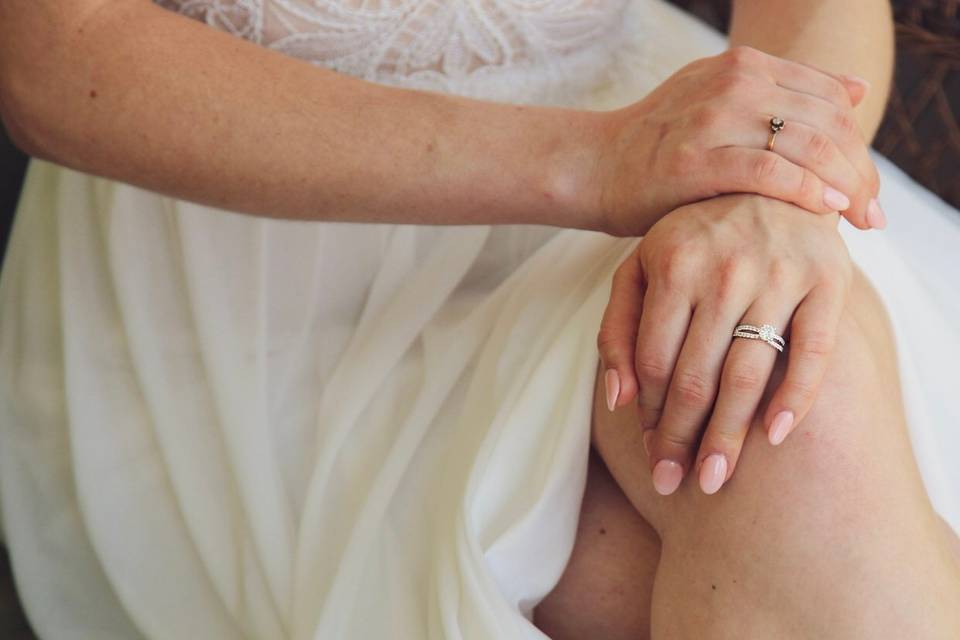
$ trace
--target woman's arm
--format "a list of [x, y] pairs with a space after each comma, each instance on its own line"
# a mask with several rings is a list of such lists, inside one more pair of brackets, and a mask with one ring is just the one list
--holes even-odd
[[[845, 158], [867, 157], [860, 135], [833, 126], [837, 112], [852, 120], [850, 84], [822, 72], [755, 52], [752, 61], [741, 55], [716, 56], [681, 69], [648, 98], [623, 109], [605, 113], [501, 104], [383, 86], [331, 72], [217, 31], [142, 0], [6, 0], [0, 3], [0, 115], [20, 146], [41, 158], [181, 198], [263, 216], [325, 220], [427, 224], [485, 224], [530, 223], [599, 230], [620, 235], [641, 235], [668, 210], [722, 193], [751, 191], [793, 202], [815, 213], [842, 211], [860, 227], [869, 188]], [[806, 144], [795, 133], [782, 137], [780, 156], [763, 152], [763, 104], [789, 103], [798, 92], [824, 108], [806, 119], [807, 131], [819, 131], [820, 148]], [[771, 157], [779, 162], [776, 171], [764, 170]]]
[[872, 140], [884, 113], [892, 75], [894, 49], [893, 26], [889, 0], [788, 0], [772, 3], [767, 0], [734, 0], [730, 37], [730, 45], [748, 45], [779, 57], [812, 65], [831, 72], [857, 75], [869, 82], [871, 89], [857, 108], [857, 120], [866, 139]]
[[589, 216], [596, 212], [578, 205], [586, 190], [577, 181], [590, 172], [586, 140], [591, 139], [594, 114], [560, 109], [512, 106], [381, 86], [346, 76], [269, 50], [158, 7], [147, 0], [5, 0], [0, 3], [0, 110], [14, 141], [35, 156], [189, 200], [264, 216], [334, 220], [439, 224], [537, 223], [573, 227], [595, 227]]

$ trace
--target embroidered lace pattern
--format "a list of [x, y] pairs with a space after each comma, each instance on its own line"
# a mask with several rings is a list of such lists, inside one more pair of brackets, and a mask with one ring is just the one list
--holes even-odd
[[599, 82], [603, 71], [620, 40], [626, 0], [155, 0], [158, 4], [269, 48], [364, 79], [389, 84], [521, 102], [537, 100], [553, 103]]

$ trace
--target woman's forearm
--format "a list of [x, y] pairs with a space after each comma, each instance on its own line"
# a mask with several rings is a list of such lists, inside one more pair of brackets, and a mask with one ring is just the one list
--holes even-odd
[[731, 45], [748, 45], [777, 56], [813, 65], [838, 74], [852, 74], [866, 79], [873, 87], [856, 111], [861, 128], [867, 140], [871, 140], [882, 118], [890, 85], [893, 62], [893, 24], [888, 0], [786, 0], [774, 3], [763, 0], [735, 0], [730, 36]]
[[581, 181], [594, 161], [587, 143], [595, 117], [584, 112], [491, 103], [381, 86], [346, 76], [279, 54], [141, 1], [90, 0], [74, 3], [51, 0], [8, 0], [0, 4], [0, 108], [13, 137], [32, 154], [84, 171], [112, 178], [185, 199], [257, 215], [302, 219], [437, 224], [533, 223], [594, 229]]

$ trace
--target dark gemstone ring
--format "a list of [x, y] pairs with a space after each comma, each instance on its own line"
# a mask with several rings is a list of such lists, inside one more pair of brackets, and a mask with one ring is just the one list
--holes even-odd
[[777, 135], [785, 126], [784, 120], [775, 116], [770, 119], [770, 135], [768, 141], [767, 148], [770, 152], [773, 150], [775, 139]]

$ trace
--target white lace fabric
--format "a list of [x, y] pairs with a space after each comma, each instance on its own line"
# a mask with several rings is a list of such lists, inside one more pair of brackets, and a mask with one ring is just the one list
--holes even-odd
[[266, 47], [361, 78], [387, 84], [518, 102], [560, 103], [604, 81], [602, 69], [609, 68], [610, 57], [621, 42], [625, 0], [155, 0], [160, 5]]

